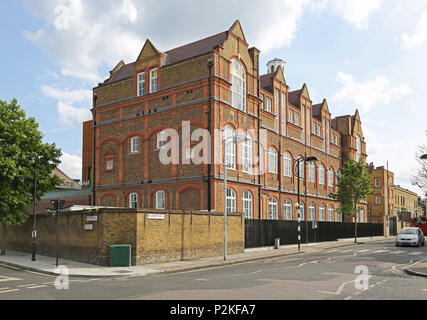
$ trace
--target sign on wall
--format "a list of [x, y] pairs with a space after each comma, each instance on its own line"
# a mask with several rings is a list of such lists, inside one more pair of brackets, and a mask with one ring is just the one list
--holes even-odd
[[148, 214], [147, 218], [151, 220], [163, 220], [165, 219], [165, 215], [163, 214]]
[[87, 222], [97, 222], [98, 220], [98, 216], [87, 216], [86, 219]]

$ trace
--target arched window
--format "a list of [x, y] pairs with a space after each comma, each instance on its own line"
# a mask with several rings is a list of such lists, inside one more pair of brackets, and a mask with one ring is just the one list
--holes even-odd
[[231, 105], [235, 108], [246, 111], [246, 72], [242, 64], [237, 60], [232, 60], [231, 63]]
[[325, 168], [322, 163], [321, 165], [320, 163], [318, 171], [319, 177], [319, 185], [325, 185]]
[[322, 203], [319, 207], [319, 221], [325, 221], [325, 207]]
[[292, 177], [292, 157], [287, 151], [284, 155], [284, 176], [288, 177]]
[[310, 221], [312, 221], [316, 220], [316, 212], [315, 205], [314, 203], [310, 203], [309, 210]]
[[308, 181], [311, 182], [315, 182], [315, 166], [314, 162], [309, 162], [308, 167]]
[[285, 202], [284, 207], [284, 216], [285, 220], [292, 220], [292, 203], [288, 198]]
[[329, 208], [329, 215], [328, 219], [330, 222], [334, 222], [335, 220], [334, 211], [334, 207], [331, 205]]
[[231, 138], [234, 137], [235, 133], [234, 129], [230, 126], [226, 126], [225, 129], [224, 135], [225, 141], [225, 163], [228, 167], [229, 168], [236, 169], [236, 143], [232, 140], [235, 140]]
[[130, 141], [131, 141], [131, 146], [130, 150], [131, 154], [137, 154], [138, 152], [138, 141], [139, 141], [138, 137], [132, 137]]
[[245, 216], [246, 219], [253, 219], [253, 200], [252, 193], [249, 191], [245, 191], [243, 194], [243, 209]]
[[299, 175], [300, 179], [304, 179], [304, 174], [305, 162], [303, 158], [302, 157], [298, 157], [300, 158], [296, 158], [298, 159], [296, 160], [301, 159], [298, 161], [299, 165]]
[[364, 210], [362, 207], [360, 210], [360, 222], [363, 223], [365, 222], [365, 215]]
[[277, 174], [277, 152], [275, 148], [274, 147], [270, 147], [268, 150], [268, 169], [269, 173]]
[[134, 209], [138, 208], [138, 194], [136, 193], [133, 193], [129, 194], [129, 208], [133, 208]]
[[242, 147], [242, 168], [243, 172], [250, 173], [251, 175], [252, 171], [252, 158], [253, 154], [252, 147], [252, 140], [248, 139], [241, 143]]
[[305, 220], [305, 211], [304, 202], [300, 201], [300, 214], [301, 220]]
[[227, 213], [233, 213], [237, 211], [236, 208], [236, 195], [235, 191], [231, 188], [228, 188], [227, 190], [226, 207]]
[[159, 210], [164, 210], [165, 208], [165, 191], [161, 190], [156, 192], [156, 209]]
[[333, 187], [334, 185], [334, 172], [332, 168], [329, 168], [328, 171], [328, 185], [329, 187]]
[[360, 161], [359, 160], [361, 156], [361, 141], [360, 136], [357, 136], [356, 139], [356, 161]]
[[269, 200], [269, 216], [270, 220], [277, 220], [278, 218], [277, 201], [274, 197]]
[[337, 210], [337, 221], [339, 222], [343, 222], [343, 215], [341, 211], [341, 207], [340, 206]]

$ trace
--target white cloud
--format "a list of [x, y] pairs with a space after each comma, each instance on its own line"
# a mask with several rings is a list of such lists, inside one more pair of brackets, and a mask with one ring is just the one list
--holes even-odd
[[404, 49], [411, 49], [419, 47], [427, 43], [427, 9], [421, 16], [417, 23], [415, 32], [411, 35], [404, 33], [401, 38], [401, 43]]
[[81, 179], [82, 167], [82, 160], [79, 156], [66, 153], [67, 152], [61, 152], [63, 153], [60, 159], [61, 162], [58, 167], [61, 170], [71, 178], [74, 179]]
[[73, 102], [84, 102], [89, 104], [90, 107], [92, 94], [91, 90], [82, 89], [78, 90], [69, 90], [68, 88], [64, 89], [60, 89], [49, 86], [43, 85], [42, 90], [43, 94], [47, 97], [54, 98], [58, 100]]
[[380, 9], [382, 4], [383, 0], [323, 0], [312, 2], [311, 7], [314, 10], [332, 10], [335, 14], [339, 16], [347, 22], [353, 25], [359, 29], [367, 29], [369, 25], [369, 19], [372, 13]]
[[81, 126], [82, 122], [86, 121], [91, 119], [92, 117], [90, 110], [86, 108], [76, 108], [72, 106], [68, 103], [63, 101], [59, 101], [57, 105], [57, 110], [59, 114], [59, 119], [60, 123], [66, 126]]
[[338, 80], [341, 84], [341, 87], [337, 93], [332, 97], [332, 101], [347, 101], [356, 105], [354, 106], [364, 111], [368, 111], [378, 105], [385, 105], [390, 104], [393, 100], [401, 98], [412, 93], [412, 89], [406, 84], [402, 84], [398, 86], [392, 86], [389, 79], [383, 76], [376, 76], [374, 80], [369, 80], [363, 83], [357, 83], [352, 75], [351, 75], [340, 72], [338, 74]]

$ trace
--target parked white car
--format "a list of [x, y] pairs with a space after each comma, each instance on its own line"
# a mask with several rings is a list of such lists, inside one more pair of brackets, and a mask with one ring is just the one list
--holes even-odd
[[419, 228], [413, 227], [409, 227], [401, 230], [396, 239], [396, 246], [406, 245], [419, 246], [424, 246], [425, 244], [425, 240], [423, 232]]

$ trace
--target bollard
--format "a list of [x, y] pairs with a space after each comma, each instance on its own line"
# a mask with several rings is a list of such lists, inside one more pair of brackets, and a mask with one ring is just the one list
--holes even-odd
[[275, 241], [275, 247], [273, 248], [278, 249], [280, 248], [280, 238], [276, 238]]

